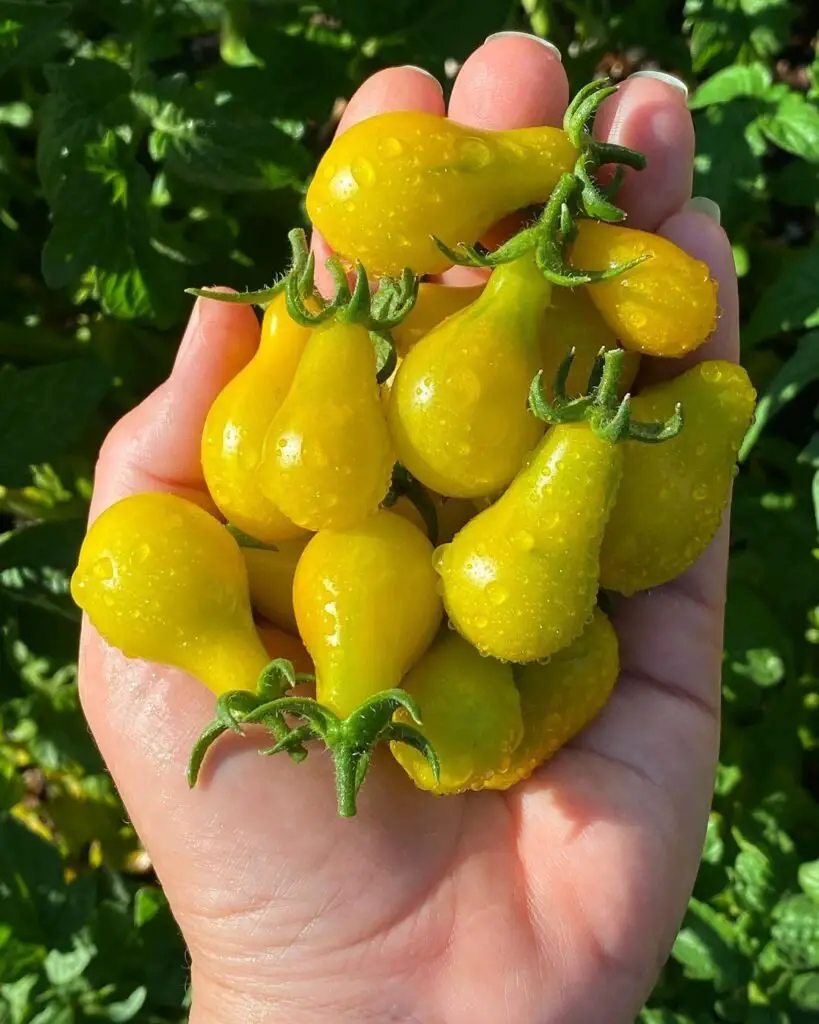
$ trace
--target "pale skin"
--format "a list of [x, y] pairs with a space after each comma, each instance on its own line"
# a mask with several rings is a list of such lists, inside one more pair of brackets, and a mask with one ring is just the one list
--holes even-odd
[[[598, 719], [529, 780], [509, 791], [440, 799], [418, 792], [388, 756], [378, 760], [360, 796], [357, 819], [338, 819], [329, 758], [317, 753], [298, 766], [285, 757], [261, 758], [253, 742], [232, 737], [215, 747], [201, 785], [189, 792], [184, 769], [191, 745], [213, 713], [213, 695], [184, 673], [125, 658], [84, 625], [80, 662], [81, 695], [87, 718], [136, 828], [150, 853], [192, 957], [193, 1024], [360, 1024], [588, 1024], [633, 1022], [668, 953], [693, 885], [706, 824], [718, 749], [720, 669], [728, 534], [724, 528], [699, 563], [673, 584], [620, 603], [613, 617], [621, 640], [623, 670], [614, 695]], [[193, 312], [170, 379], [112, 429], [97, 466], [92, 516], [128, 493], [164, 489], [208, 503], [199, 460], [199, 441], [207, 410], [220, 389], [253, 356], [259, 328], [251, 309], [200, 299]], [[634, 77], [603, 105], [597, 131], [648, 154], [648, 170], [628, 178], [619, 198], [633, 226], [660, 232], [708, 263], [719, 284], [721, 316], [716, 332], [696, 358], [738, 358], [737, 296], [730, 245], [715, 220], [690, 206], [694, 132], [683, 94], [663, 80]], [[457, 121], [488, 129], [560, 123], [569, 92], [558, 57], [532, 38], [508, 36], [489, 40], [466, 61], [454, 85], [447, 113]], [[440, 86], [415, 68], [383, 70], [361, 86], [345, 112], [341, 128], [384, 109], [409, 108], [446, 113]]]

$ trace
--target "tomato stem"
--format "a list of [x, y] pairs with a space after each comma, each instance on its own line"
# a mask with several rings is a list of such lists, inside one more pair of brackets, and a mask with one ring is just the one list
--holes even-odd
[[408, 693], [398, 688], [379, 692], [366, 700], [345, 718], [339, 717], [334, 710], [310, 698], [283, 697], [268, 704], [268, 711], [303, 719], [303, 724], [291, 730], [264, 753], [275, 754], [311, 739], [321, 740], [333, 755], [339, 815], [343, 817], [355, 817], [357, 794], [367, 774], [373, 749], [378, 742], [401, 742], [410, 744], [425, 756], [437, 778], [440, 768], [436, 753], [424, 735], [414, 725], [393, 723], [391, 718], [400, 707], [406, 710], [417, 725], [421, 724], [420, 711]]
[[618, 387], [625, 354], [622, 349], [601, 350], [592, 369], [586, 394], [569, 400], [566, 393], [566, 383], [575, 355], [573, 348], [562, 361], [556, 372], [553, 387], [554, 398], [550, 401], [543, 390], [542, 371], [535, 376], [530, 387], [529, 402], [531, 412], [538, 418], [552, 425], [585, 421], [598, 436], [611, 443], [632, 440], [647, 443], [658, 443], [675, 437], [683, 427], [683, 413], [681, 405], [677, 405], [672, 416], [661, 422], [639, 422], [631, 420], [631, 396], [627, 394], [622, 400], [618, 400]]

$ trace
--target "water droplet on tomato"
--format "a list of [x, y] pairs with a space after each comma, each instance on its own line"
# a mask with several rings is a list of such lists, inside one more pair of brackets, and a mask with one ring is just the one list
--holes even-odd
[[469, 170], [478, 170], [488, 165], [493, 159], [492, 151], [487, 143], [477, 137], [470, 137], [459, 143], [457, 150], [459, 161]]
[[511, 538], [512, 545], [518, 550], [522, 552], [529, 552], [534, 548], [535, 542], [534, 536], [529, 532], [525, 530], [519, 530]]
[[359, 186], [365, 187], [373, 184], [376, 177], [375, 170], [370, 160], [362, 156], [357, 156], [352, 163], [351, 171], [354, 179]]
[[441, 574], [446, 549], [448, 546], [446, 543], [435, 548], [432, 555], [432, 564], [435, 571]]
[[506, 602], [509, 596], [507, 588], [497, 581], [493, 581], [488, 584], [486, 588], [487, 595], [491, 603], [496, 606], [500, 606]]
[[723, 375], [722, 370], [717, 366], [709, 362], [703, 362], [700, 371], [702, 379], [709, 383], [717, 383], [722, 380]]
[[102, 557], [95, 562], [92, 570], [96, 578], [104, 582], [113, 578], [114, 574], [114, 566], [112, 560], [108, 557]]
[[380, 140], [378, 146], [378, 151], [382, 156], [390, 158], [399, 156], [403, 151], [404, 147], [400, 140], [392, 136], [387, 136]]

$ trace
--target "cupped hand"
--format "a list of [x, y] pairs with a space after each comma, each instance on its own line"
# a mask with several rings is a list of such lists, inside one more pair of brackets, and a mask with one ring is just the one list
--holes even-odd
[[[193, 1024], [408, 1022], [419, 1024], [623, 1024], [634, 1019], [666, 957], [693, 885], [706, 823], [716, 760], [727, 532], [724, 528], [700, 562], [676, 582], [624, 601], [614, 611], [624, 670], [611, 700], [597, 720], [528, 781], [508, 791], [438, 799], [416, 790], [389, 757], [382, 757], [361, 792], [357, 819], [337, 818], [330, 758], [315, 752], [304, 764], [259, 756], [252, 742], [230, 736], [213, 748], [205, 777], [193, 792], [186, 787], [185, 766], [192, 745], [213, 711], [213, 695], [185, 674], [123, 657], [84, 623], [80, 663], [81, 696], [92, 730], [159, 876], [192, 956]], [[258, 323], [249, 308], [198, 300], [169, 380], [113, 429], [98, 460], [92, 516], [128, 493], [150, 490], [172, 491], [209, 506], [198, 454], [204, 418], [214, 397], [251, 357], [258, 342]], [[719, 284], [721, 316], [716, 332], [696, 357], [737, 358], [737, 299], [730, 245], [705, 204], [689, 203], [695, 140], [683, 91], [662, 78], [634, 76], [607, 100], [597, 119], [598, 132], [647, 154], [648, 170], [629, 175], [619, 197], [635, 226], [660, 232], [708, 263]], [[534, 38], [508, 34], [491, 38], [465, 62], [454, 85], [447, 113], [460, 122], [489, 129], [560, 123], [569, 93], [559, 56]], [[341, 128], [380, 111], [404, 107], [446, 113], [440, 85], [417, 68], [394, 68], [365, 81], [346, 109]]]

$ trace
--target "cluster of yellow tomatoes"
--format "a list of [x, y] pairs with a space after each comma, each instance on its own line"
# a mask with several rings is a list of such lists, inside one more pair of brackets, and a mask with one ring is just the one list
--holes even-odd
[[[571, 105], [564, 127], [482, 132], [421, 112], [388, 113], [366, 120], [339, 137], [321, 160], [306, 199], [310, 217], [337, 254], [327, 263], [336, 289], [329, 299], [319, 293], [303, 233], [293, 231], [294, 261], [287, 278], [270, 292], [237, 298], [266, 302], [259, 352], [214, 401], [204, 429], [201, 460], [209, 494], [227, 524], [194, 504], [167, 494], [134, 495], [109, 508], [90, 528], [71, 590], [102, 636], [131, 656], [183, 667], [219, 694], [217, 716], [193, 752], [189, 774], [194, 782], [208, 746], [226, 729], [261, 723], [274, 734], [273, 750], [305, 758], [310, 740], [321, 739], [335, 755], [340, 813], [351, 815], [376, 742], [385, 741], [417, 786], [441, 794], [508, 787], [527, 776], [601, 710], [620, 669], [616, 634], [597, 601], [601, 589], [627, 595], [671, 581], [695, 561], [712, 539], [729, 496], [736, 454], [753, 411], [754, 392], [743, 369], [727, 362], [704, 361], [671, 380], [631, 391], [643, 356], [682, 357], [708, 338], [717, 317], [716, 287], [706, 267], [664, 239], [628, 228], [595, 171], [604, 164], [641, 166], [640, 154], [594, 142], [588, 124], [610, 88], [594, 82]], [[475, 242], [504, 215], [535, 203], [544, 204], [537, 219], [492, 253]], [[429, 280], [456, 262], [488, 268], [485, 284], [460, 288]]]

